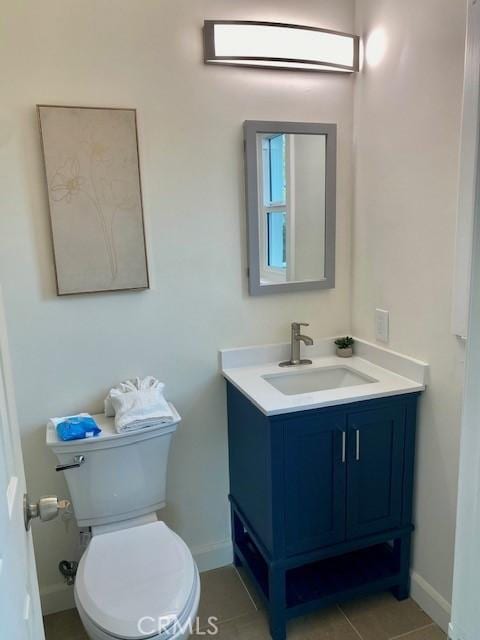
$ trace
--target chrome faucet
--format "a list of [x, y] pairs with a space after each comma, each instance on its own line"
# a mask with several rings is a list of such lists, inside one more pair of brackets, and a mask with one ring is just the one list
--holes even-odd
[[302, 326], [309, 326], [309, 323], [301, 323], [293, 322], [291, 325], [291, 356], [289, 361], [280, 362], [279, 366], [284, 367], [297, 365], [312, 364], [312, 361], [308, 359], [300, 359], [300, 341], [309, 346], [313, 345], [313, 341], [309, 336], [303, 335], [300, 332]]

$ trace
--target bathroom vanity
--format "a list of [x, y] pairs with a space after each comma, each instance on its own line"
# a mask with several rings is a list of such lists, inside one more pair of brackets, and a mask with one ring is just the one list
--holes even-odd
[[[283, 640], [287, 620], [324, 606], [360, 595], [390, 589], [399, 600], [409, 595], [410, 542], [412, 531], [412, 500], [417, 398], [425, 386], [426, 364], [357, 341], [357, 350], [363, 354], [346, 363], [329, 353], [326, 342], [308, 350], [312, 365], [294, 367], [286, 373], [278, 374], [278, 362], [267, 361], [275, 354], [281, 360], [281, 347], [222, 352], [222, 370], [227, 382], [230, 479], [233, 545], [235, 564], [243, 566], [255, 584], [269, 611], [271, 632], [273, 640]], [[379, 366], [389, 364], [394, 370]], [[399, 373], [410, 373], [411, 379]]]

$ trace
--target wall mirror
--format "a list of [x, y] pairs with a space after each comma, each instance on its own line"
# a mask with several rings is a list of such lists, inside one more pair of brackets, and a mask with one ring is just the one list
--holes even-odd
[[334, 287], [335, 277], [336, 157], [336, 124], [246, 121], [244, 125], [245, 142], [249, 269], [249, 290], [251, 295]]

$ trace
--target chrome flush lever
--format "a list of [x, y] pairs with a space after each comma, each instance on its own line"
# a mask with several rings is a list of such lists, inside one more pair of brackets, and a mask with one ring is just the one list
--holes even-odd
[[56, 466], [56, 472], [80, 467], [85, 461], [86, 460], [84, 455], [75, 455], [72, 463], [62, 464]]

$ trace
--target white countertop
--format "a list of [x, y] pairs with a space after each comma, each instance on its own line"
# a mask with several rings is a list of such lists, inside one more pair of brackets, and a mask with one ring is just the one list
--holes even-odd
[[[288, 358], [288, 345], [273, 345], [220, 351], [220, 363], [222, 375], [246, 396], [266, 415], [275, 415], [409, 393], [416, 393], [425, 390], [428, 364], [363, 341], [356, 338], [356, 350], [359, 354], [347, 359], [336, 357], [332, 339], [315, 341], [315, 346], [302, 349], [302, 357], [312, 359], [312, 365], [299, 365], [286, 368], [278, 367], [280, 360]], [[346, 367], [371, 378], [375, 382], [293, 395], [285, 395], [270, 384], [264, 377], [281, 373], [290, 374], [325, 367]]]

